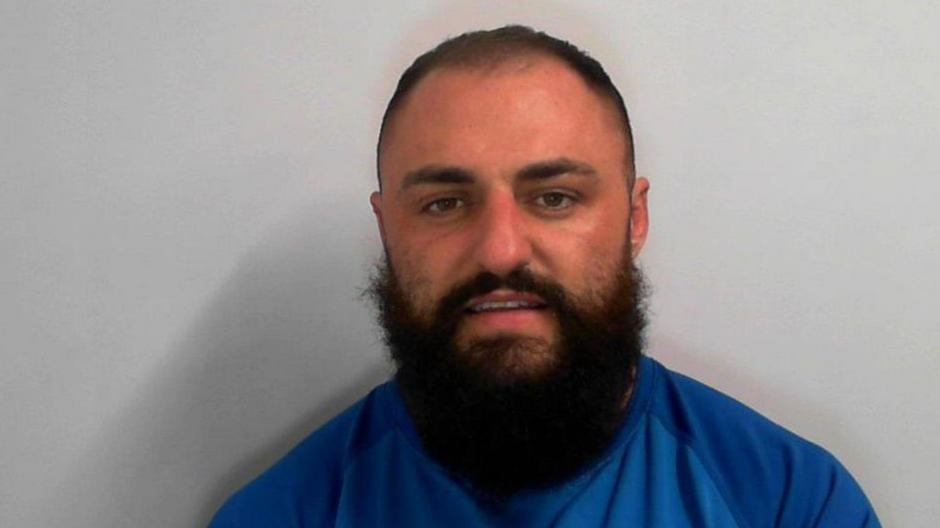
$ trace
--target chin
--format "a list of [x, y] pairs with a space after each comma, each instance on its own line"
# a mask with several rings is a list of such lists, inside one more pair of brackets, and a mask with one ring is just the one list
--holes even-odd
[[476, 371], [482, 379], [499, 385], [533, 382], [550, 378], [561, 369], [560, 350], [558, 344], [539, 337], [523, 337], [508, 335], [500, 335], [490, 338], [478, 339], [468, 344], [458, 346], [458, 355], [472, 371]]

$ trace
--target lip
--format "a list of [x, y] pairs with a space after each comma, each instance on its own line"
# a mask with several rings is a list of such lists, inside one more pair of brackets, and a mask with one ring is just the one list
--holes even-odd
[[[501, 313], [517, 311], [522, 311], [541, 310], [547, 307], [546, 301], [541, 297], [535, 294], [503, 289], [494, 291], [482, 296], [475, 297], [466, 303], [464, 308], [466, 312], [475, 315], [479, 315], [493, 313]], [[513, 307], [482, 312], [476, 311], [476, 308], [489, 303], [518, 303], [523, 306]]]
[[[478, 338], [493, 337], [501, 335], [511, 335], [537, 337], [544, 337], [551, 331], [552, 317], [549, 304], [539, 295], [507, 289], [499, 289], [471, 299], [464, 306], [463, 332], [465, 336], [474, 336]], [[487, 303], [518, 303], [518, 306], [494, 307], [480, 311], [474, 308]]]

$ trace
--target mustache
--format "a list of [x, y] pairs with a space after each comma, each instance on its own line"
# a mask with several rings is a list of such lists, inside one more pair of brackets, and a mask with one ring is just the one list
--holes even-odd
[[567, 312], [569, 301], [564, 289], [561, 285], [553, 281], [537, 276], [527, 268], [519, 267], [502, 277], [490, 272], [482, 272], [468, 280], [453, 287], [438, 303], [437, 316], [438, 321], [455, 321], [462, 317], [465, 305], [474, 297], [485, 295], [498, 289], [505, 289], [525, 293], [537, 295], [545, 301], [546, 307]]

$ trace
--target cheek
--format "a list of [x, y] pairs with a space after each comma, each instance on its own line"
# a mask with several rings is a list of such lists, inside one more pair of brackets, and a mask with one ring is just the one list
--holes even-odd
[[584, 240], [590, 240], [590, 250], [596, 254], [596, 258], [602, 262], [614, 262], [619, 264], [624, 254], [629, 254], [629, 209], [625, 203], [618, 202], [603, 210], [605, 214], [598, 215], [589, 233], [584, 233]]
[[567, 277], [567, 282], [575, 294], [593, 298], [602, 297], [617, 276], [628, 264], [629, 246], [625, 216], [615, 215], [598, 215], [598, 216], [566, 232], [564, 237], [555, 236], [545, 239], [546, 246], [554, 255], [561, 274]]
[[386, 248], [397, 278], [406, 290], [414, 293], [416, 301], [427, 303], [444, 295], [454, 284], [466, 270], [464, 265], [470, 243], [467, 230], [452, 229], [429, 229], [425, 226], [401, 222], [389, 231]]
[[392, 270], [406, 295], [413, 311], [420, 317], [430, 317], [436, 307], [436, 300], [441, 296], [437, 291], [440, 287], [439, 274], [440, 270], [435, 268], [435, 258], [424, 249], [390, 244], [388, 254]]
[[588, 297], [595, 299], [604, 297], [615, 278], [626, 264], [625, 257], [626, 239], [614, 240], [609, 239], [598, 240], [593, 243], [584, 241], [582, 253], [584, 257], [579, 272], [581, 280], [581, 290]]

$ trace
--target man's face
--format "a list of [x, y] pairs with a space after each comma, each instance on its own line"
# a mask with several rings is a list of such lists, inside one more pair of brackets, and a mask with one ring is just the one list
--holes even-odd
[[[556, 284], [579, 306], [600, 306], [607, 302], [616, 277], [640, 250], [647, 230], [646, 179], [637, 179], [631, 192], [628, 187], [626, 145], [622, 127], [611, 105], [591, 90], [577, 74], [561, 62], [543, 57], [487, 69], [446, 68], [433, 71], [418, 83], [391, 120], [380, 155], [383, 190], [371, 197], [389, 260], [402, 290], [408, 294], [414, 312], [429, 324], [441, 300], [456, 287], [485, 272], [503, 278], [520, 268]], [[468, 300], [456, 328], [455, 343], [457, 350], [472, 350], [475, 343], [512, 340], [525, 344], [488, 359], [487, 369], [514, 377], [531, 377], [551, 371], [558, 359], [559, 327], [555, 312], [538, 295], [502, 288]], [[480, 358], [462, 358], [470, 363]]]

